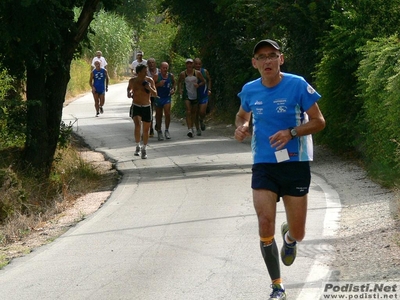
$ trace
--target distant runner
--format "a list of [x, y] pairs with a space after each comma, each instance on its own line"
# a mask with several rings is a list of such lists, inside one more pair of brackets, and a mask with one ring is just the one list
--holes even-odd
[[198, 89], [199, 102], [198, 105], [199, 105], [198, 110], [195, 121], [196, 123], [196, 128], [200, 128], [199, 127], [200, 124], [201, 131], [205, 131], [206, 127], [204, 121], [206, 115], [207, 107], [209, 101], [209, 97], [211, 94], [211, 88], [212, 86], [211, 77], [207, 69], [203, 68], [202, 67], [202, 62], [200, 58], [195, 58], [194, 61], [194, 68], [198, 71], [200, 71], [204, 78], [206, 83], [204, 86], [200, 86]]
[[[200, 87], [205, 85], [205, 81], [203, 77], [200, 72], [195, 70], [193, 64], [193, 59], [186, 59], [186, 70], [182, 71], [179, 76], [178, 82], [178, 86], [179, 92], [185, 102], [186, 114], [186, 121], [188, 129], [187, 137], [192, 138], [194, 133], [193, 130], [193, 125], [194, 127], [198, 108], [198, 100], [197, 89]], [[197, 128], [197, 135], [201, 135], [200, 128]]]
[[[154, 81], [151, 77], [147, 76], [147, 65], [137, 65], [135, 72], [137, 76], [130, 79], [128, 86], [128, 97], [133, 97], [133, 107], [132, 116], [134, 123], [134, 133], [136, 145], [136, 149], [134, 153], [135, 156], [139, 156], [143, 159], [147, 159], [147, 147], [149, 135], [149, 130], [152, 118], [152, 111], [151, 107], [150, 96], [157, 96], [157, 92], [155, 86]], [[141, 133], [143, 134], [143, 145], [140, 145]]]
[[162, 119], [163, 113], [165, 116], [165, 139], [172, 139], [169, 132], [170, 120], [171, 101], [171, 97], [175, 92], [176, 86], [176, 82], [172, 73], [168, 72], [169, 66], [168, 62], [162, 62], [160, 66], [160, 71], [157, 75], [153, 76], [157, 90], [158, 97], [155, 101], [156, 113], [156, 128], [158, 135], [158, 140], [160, 141], [164, 139], [162, 131]]
[[98, 60], [94, 62], [95, 68], [91, 72], [90, 76], [89, 85], [91, 86], [92, 92], [94, 99], [96, 113], [96, 117], [97, 117], [104, 112], [103, 108], [105, 101], [105, 94], [108, 90], [109, 78], [107, 70], [100, 67], [101, 63]]

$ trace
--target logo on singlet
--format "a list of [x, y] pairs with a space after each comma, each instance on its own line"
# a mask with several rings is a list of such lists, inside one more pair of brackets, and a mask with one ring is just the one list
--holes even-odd
[[277, 113], [285, 113], [287, 111], [287, 107], [285, 106], [278, 106], [276, 109]]
[[315, 90], [309, 85], [308, 84], [307, 89], [308, 93], [310, 94], [314, 94], [315, 92]]

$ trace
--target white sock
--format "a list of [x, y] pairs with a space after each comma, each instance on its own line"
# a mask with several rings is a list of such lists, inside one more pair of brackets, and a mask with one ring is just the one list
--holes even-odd
[[296, 242], [295, 240], [291, 240], [289, 236], [289, 232], [290, 231], [286, 232], [285, 237], [285, 242], [288, 244], [292, 244]]

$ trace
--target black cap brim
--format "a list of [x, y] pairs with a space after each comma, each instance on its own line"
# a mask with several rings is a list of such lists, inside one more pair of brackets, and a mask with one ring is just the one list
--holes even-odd
[[278, 43], [274, 41], [269, 39], [265, 39], [258, 42], [255, 46], [253, 50], [253, 55], [263, 46], [271, 46], [277, 50], [280, 50], [280, 47]]

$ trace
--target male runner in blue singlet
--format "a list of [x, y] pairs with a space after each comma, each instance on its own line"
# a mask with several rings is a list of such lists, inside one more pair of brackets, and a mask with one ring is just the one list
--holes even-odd
[[105, 93], [108, 89], [109, 79], [107, 70], [100, 67], [100, 61], [94, 61], [95, 68], [91, 71], [89, 83], [92, 89], [92, 93], [94, 98], [96, 114], [96, 117], [98, 117], [100, 113], [104, 112], [103, 108], [105, 101]]
[[171, 100], [171, 96], [175, 93], [176, 85], [173, 73], [168, 72], [169, 66], [168, 62], [162, 62], [160, 65], [160, 71], [157, 75], [153, 76], [157, 90], [158, 98], [155, 99], [156, 117], [156, 128], [158, 135], [158, 140], [160, 141], [164, 139], [162, 131], [162, 117], [164, 113], [165, 119], [165, 139], [171, 139], [169, 131], [170, 120]]
[[280, 67], [285, 61], [279, 45], [275, 41], [267, 39], [257, 43], [253, 50], [252, 66], [260, 73], [261, 77], [244, 85], [242, 90], [238, 95], [241, 100], [241, 105], [236, 116], [236, 123], [235, 138], [239, 141], [250, 135], [249, 127], [250, 117], [253, 121], [252, 150], [253, 155], [252, 180], [253, 200], [258, 222], [261, 251], [272, 282], [270, 300], [286, 299], [286, 292], [282, 282], [278, 251], [275, 239], [275, 224], [277, 203], [281, 197], [284, 203], [287, 221], [281, 225], [281, 232], [283, 239], [283, 245], [280, 254], [282, 262], [287, 266], [291, 265], [296, 257], [297, 243], [303, 240], [305, 233], [307, 206], [307, 197], [311, 178], [309, 162], [313, 159], [313, 148], [311, 135], [325, 128], [325, 121], [317, 103], [321, 96], [301, 77], [287, 73], [281, 72]]

